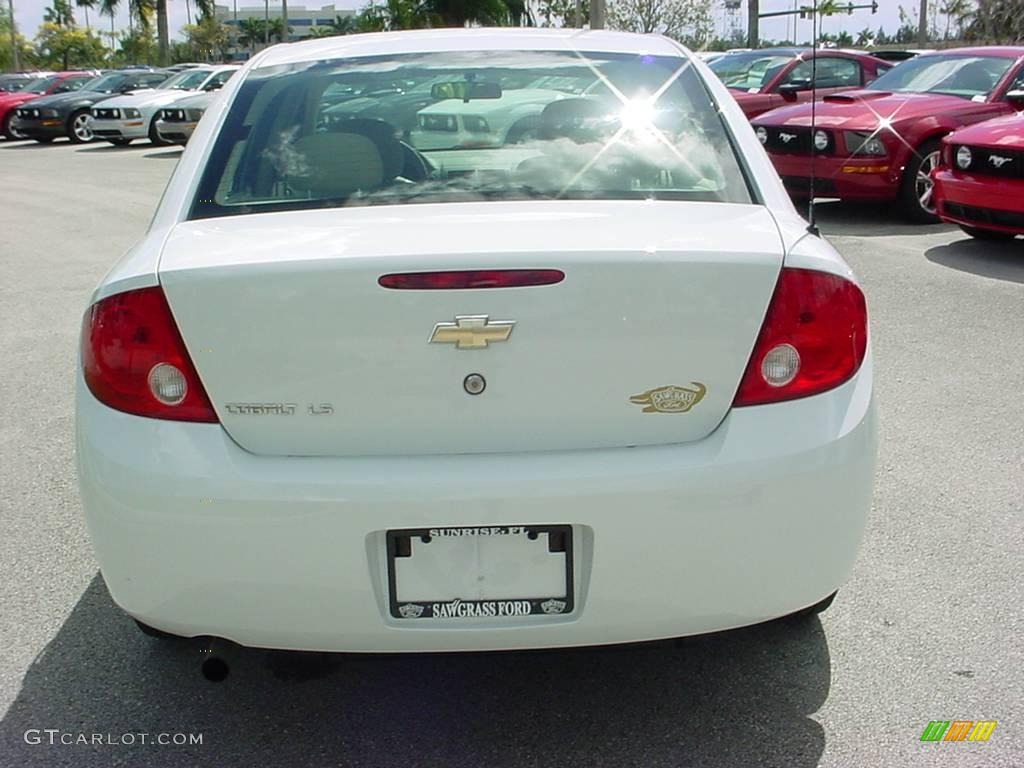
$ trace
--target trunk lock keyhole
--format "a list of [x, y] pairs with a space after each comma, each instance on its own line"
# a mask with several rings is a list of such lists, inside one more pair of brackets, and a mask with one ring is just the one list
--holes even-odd
[[473, 373], [466, 376], [463, 383], [464, 388], [467, 393], [471, 395], [479, 395], [486, 389], [486, 382], [483, 376], [477, 373]]

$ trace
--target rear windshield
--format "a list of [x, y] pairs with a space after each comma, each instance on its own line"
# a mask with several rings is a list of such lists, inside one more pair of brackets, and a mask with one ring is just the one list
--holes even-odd
[[330, 206], [522, 199], [642, 199], [750, 202], [750, 192], [721, 118], [701, 80], [686, 60], [672, 57], [513, 51], [509, 52], [452, 52], [314, 62], [253, 70], [241, 86], [215, 142], [192, 207], [191, 218]]

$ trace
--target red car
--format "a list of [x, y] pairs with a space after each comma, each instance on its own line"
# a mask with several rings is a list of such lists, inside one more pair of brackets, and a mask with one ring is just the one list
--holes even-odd
[[858, 200], [897, 201], [911, 220], [919, 222], [937, 222], [931, 172], [938, 165], [942, 138], [959, 128], [1013, 112], [1006, 94], [1024, 88], [1024, 47], [980, 47], [958, 49], [922, 55], [898, 65], [864, 89], [828, 96], [816, 105], [813, 126], [811, 105], [799, 105], [775, 110], [752, 121], [759, 140], [763, 143], [788, 190], [796, 199], [808, 197], [813, 165], [816, 196]]
[[749, 119], [788, 103], [809, 101], [811, 97], [812, 71], [816, 67], [816, 91], [819, 98], [825, 95], [863, 87], [891, 68], [893, 64], [868, 55], [842, 51], [822, 50], [817, 51], [816, 66], [812, 61], [814, 49], [777, 48], [727, 54], [711, 62], [709, 66], [728, 88]]
[[1024, 91], [1014, 91], [1010, 100], [1022, 111], [1014, 115], [994, 119], [957, 131], [944, 139], [943, 146], [943, 165], [933, 173], [935, 198], [938, 214], [943, 220], [959, 225], [968, 235], [983, 239], [1009, 239], [1024, 234]]
[[71, 71], [73, 72], [60, 72], [39, 77], [18, 91], [0, 93], [0, 131], [9, 140], [27, 138], [18, 133], [16, 125], [14, 125], [15, 109], [22, 104], [41, 96], [78, 90], [87, 82], [96, 78], [97, 72]]

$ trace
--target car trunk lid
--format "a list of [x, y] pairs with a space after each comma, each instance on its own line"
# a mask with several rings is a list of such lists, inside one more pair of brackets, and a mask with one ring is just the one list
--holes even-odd
[[[783, 247], [775, 222], [763, 206], [688, 202], [557, 202], [553, 201], [407, 205], [259, 214], [183, 222], [168, 236], [158, 275], [190, 354], [224, 428], [239, 445], [255, 454], [321, 456], [444, 454], [596, 448], [682, 443], [707, 437], [726, 415], [755, 341], [781, 267]], [[565, 279], [552, 284], [505, 288], [397, 290], [380, 286], [380, 276], [429, 270], [560, 269]], [[448, 327], [462, 317], [484, 317], [493, 330], [513, 321], [508, 338], [460, 348], [457, 335], [430, 341], [438, 324]], [[487, 387], [477, 395], [467, 393], [466, 376], [481, 375]]]

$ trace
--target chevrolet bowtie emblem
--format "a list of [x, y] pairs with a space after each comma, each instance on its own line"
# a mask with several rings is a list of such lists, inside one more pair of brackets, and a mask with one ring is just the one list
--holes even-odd
[[457, 349], [475, 349], [486, 348], [490, 342], [502, 342], [508, 339], [515, 325], [515, 321], [489, 321], [488, 315], [475, 315], [471, 316], [455, 316], [455, 322], [441, 322], [436, 324], [429, 340], [430, 343], [455, 343]]

